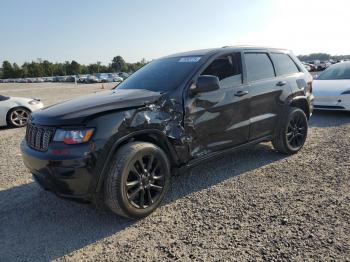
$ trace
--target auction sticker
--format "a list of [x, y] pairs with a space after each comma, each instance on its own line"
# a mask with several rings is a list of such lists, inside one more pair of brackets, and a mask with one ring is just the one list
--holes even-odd
[[179, 62], [186, 63], [194, 63], [198, 62], [201, 58], [202, 57], [184, 57], [180, 59]]

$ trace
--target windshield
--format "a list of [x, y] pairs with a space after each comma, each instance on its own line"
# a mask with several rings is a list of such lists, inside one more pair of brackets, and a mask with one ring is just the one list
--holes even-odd
[[186, 77], [190, 75], [197, 66], [201, 58], [202, 57], [185, 57], [167, 58], [156, 60], [148, 64], [133, 74], [123, 82], [116, 88], [121, 89], [144, 89], [152, 91], [161, 92], [168, 91], [173, 89], [177, 87]]
[[317, 79], [318, 80], [335, 80], [346, 79], [350, 79], [350, 63], [339, 63], [326, 69], [323, 73], [321, 73]]

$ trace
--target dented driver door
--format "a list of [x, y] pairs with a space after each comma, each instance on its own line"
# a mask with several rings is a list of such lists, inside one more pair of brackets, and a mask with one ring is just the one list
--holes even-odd
[[242, 144], [248, 141], [250, 124], [249, 115], [249, 88], [243, 81], [241, 54], [238, 52], [220, 56], [214, 59], [200, 74], [216, 76], [219, 81], [220, 88], [214, 91], [193, 95], [189, 95], [185, 102], [185, 126], [186, 132], [192, 137], [189, 143], [190, 153], [194, 159], [195, 158]]
[[221, 88], [218, 90], [206, 93], [198, 94], [191, 98], [189, 97], [186, 102], [185, 115], [185, 127], [186, 133], [190, 135], [191, 139], [189, 143], [190, 153], [194, 159], [195, 158], [214, 152], [242, 144], [248, 141], [249, 137], [249, 100], [248, 96], [236, 94], [247, 94], [247, 86], [242, 85], [235, 87]]

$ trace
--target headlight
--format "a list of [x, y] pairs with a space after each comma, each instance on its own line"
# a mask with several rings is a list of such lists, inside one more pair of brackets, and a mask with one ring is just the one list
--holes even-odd
[[35, 99], [32, 100], [28, 102], [30, 105], [36, 105], [40, 103], [42, 101]]
[[71, 130], [57, 129], [55, 133], [55, 135], [53, 141], [59, 142], [63, 142], [66, 144], [78, 144], [88, 142], [92, 136], [94, 132], [94, 129], [87, 129]]

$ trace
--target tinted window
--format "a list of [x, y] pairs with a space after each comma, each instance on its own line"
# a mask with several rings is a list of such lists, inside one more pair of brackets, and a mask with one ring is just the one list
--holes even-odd
[[330, 67], [323, 72], [318, 76], [317, 80], [329, 80], [346, 79], [350, 79], [350, 63], [340, 63]]
[[266, 53], [246, 53], [245, 56], [245, 60], [247, 68], [247, 75], [248, 81], [253, 81], [270, 78], [274, 77], [275, 75], [274, 71], [273, 66], [270, 59]]
[[118, 86], [117, 88], [126, 89], [144, 89], [154, 91], [167, 91], [175, 88], [184, 81], [185, 78], [188, 77], [199, 64], [202, 57], [177, 57], [175, 58], [167, 58], [156, 60], [146, 65], [142, 68], [133, 74]]
[[9, 97], [4, 96], [0, 95], [0, 101], [4, 101], [9, 99]]
[[220, 87], [223, 88], [235, 86], [242, 84], [241, 63], [240, 54], [236, 52], [236, 54], [224, 56], [216, 59], [203, 71], [202, 75], [213, 75], [218, 77], [220, 82]]
[[274, 53], [270, 55], [275, 66], [277, 75], [283, 75], [296, 73], [300, 72], [298, 68], [292, 60], [287, 54]]

